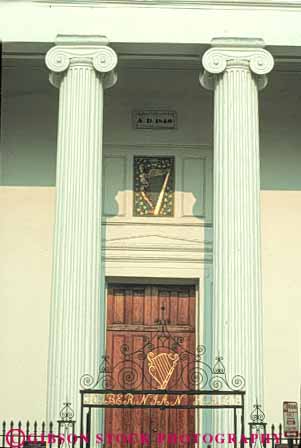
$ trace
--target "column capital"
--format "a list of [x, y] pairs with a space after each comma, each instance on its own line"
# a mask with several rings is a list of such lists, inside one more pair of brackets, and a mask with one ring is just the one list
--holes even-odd
[[267, 82], [266, 75], [273, 69], [274, 63], [273, 55], [264, 49], [264, 41], [260, 39], [234, 38], [217, 38], [212, 40], [212, 47], [205, 52], [202, 58], [202, 63], [205, 70], [200, 77], [200, 81], [204, 88], [213, 89], [213, 84], [214, 76], [222, 73], [233, 68], [239, 68], [243, 70], [249, 70], [255, 75], [257, 75], [259, 89], [266, 87]]
[[117, 80], [117, 76], [114, 70], [117, 65], [118, 58], [114, 50], [108, 46], [109, 40], [104, 36], [70, 36], [58, 35], [56, 41], [55, 46], [48, 51], [45, 59], [47, 67], [51, 70], [50, 81], [55, 87], [59, 87], [62, 76], [71, 66], [89, 66], [93, 67], [95, 71], [102, 74], [105, 88], [112, 87]]

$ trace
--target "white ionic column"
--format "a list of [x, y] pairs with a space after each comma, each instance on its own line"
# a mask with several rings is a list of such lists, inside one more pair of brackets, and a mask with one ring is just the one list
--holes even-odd
[[[244, 376], [246, 380], [246, 416], [249, 417], [251, 406], [257, 399], [261, 404], [263, 400], [263, 315], [261, 273], [260, 172], [258, 110], [258, 90], [266, 85], [266, 74], [273, 69], [273, 59], [270, 53], [262, 48], [263, 41], [255, 39], [213, 39], [212, 47], [203, 55], [203, 64], [205, 71], [201, 77], [201, 82], [204, 87], [214, 89], [214, 210], [213, 227], [214, 231], [213, 268], [213, 355], [222, 355], [229, 380], [235, 373]], [[224, 430], [233, 429], [233, 425], [229, 428], [220, 428]]]
[[117, 63], [117, 57], [114, 51], [107, 46], [108, 42], [104, 37], [59, 36], [55, 46], [49, 50], [46, 56], [46, 63], [51, 72], [50, 81], [60, 89], [59, 106], [56, 187], [56, 207], [50, 328], [50, 340], [48, 374], [48, 392], [47, 415], [48, 420], [57, 420], [60, 407], [68, 399], [76, 413], [75, 418], [79, 421], [80, 383], [80, 376], [86, 373], [94, 374], [104, 349], [105, 327], [104, 323], [105, 305], [101, 298], [101, 292], [103, 285], [101, 263], [102, 142], [103, 126], [103, 89], [113, 85], [116, 79], [113, 71]]

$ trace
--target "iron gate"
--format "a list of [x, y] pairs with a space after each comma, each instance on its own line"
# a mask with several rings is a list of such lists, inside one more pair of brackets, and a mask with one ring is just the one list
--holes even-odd
[[[81, 440], [81, 448], [89, 448], [91, 443], [91, 432], [92, 412], [96, 409], [158, 409], [164, 411], [175, 409], [214, 409], [218, 410], [227, 409], [233, 413], [233, 432], [236, 438], [233, 446], [237, 447], [238, 434], [244, 434], [244, 415], [245, 379], [239, 374], [228, 380], [222, 356], [217, 356], [213, 366], [204, 360], [206, 349], [203, 345], [196, 347], [195, 354], [184, 348], [184, 336], [174, 336], [168, 330], [168, 322], [164, 317], [164, 308], [162, 308], [162, 318], [157, 321], [158, 329], [155, 335], [150, 338], [146, 337], [143, 345], [140, 349], [131, 352], [127, 345], [121, 345], [120, 350], [120, 360], [112, 366], [108, 356], [104, 356], [95, 378], [89, 374], [83, 375], [81, 379], [81, 401], [80, 432], [87, 435], [87, 441]], [[148, 388], [140, 388], [142, 384], [148, 384]], [[152, 388], [155, 383], [156, 389]]]

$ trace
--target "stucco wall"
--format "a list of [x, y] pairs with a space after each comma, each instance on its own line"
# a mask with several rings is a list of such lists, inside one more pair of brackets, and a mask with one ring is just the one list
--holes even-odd
[[[1, 262], [0, 267], [0, 309], [1, 317], [0, 336], [1, 370], [0, 393], [0, 415], [4, 418], [43, 418], [45, 409], [49, 310], [51, 267], [51, 258], [55, 189], [43, 187], [0, 187], [1, 224], [0, 229]], [[281, 422], [281, 401], [286, 400], [294, 400], [298, 399], [301, 370], [300, 294], [301, 282], [299, 269], [300, 263], [301, 191], [263, 191], [261, 195], [262, 203], [262, 243], [264, 319], [265, 408], [269, 421]]]
[[0, 192], [0, 310], [1, 321], [0, 330], [0, 356], [1, 360], [0, 401], [0, 412], [1, 418], [38, 419], [45, 417], [46, 380], [47, 370], [49, 305], [50, 297], [52, 237], [55, 188], [1, 187]]
[[[0, 234], [1, 260], [0, 273], [0, 349], [1, 353], [0, 394], [0, 418], [43, 418], [45, 408], [52, 237], [54, 212], [57, 102], [58, 94], [48, 83], [46, 71], [24, 65], [21, 71], [11, 67], [4, 78], [4, 92], [2, 114], [2, 172]], [[271, 75], [269, 87], [261, 94], [261, 155], [264, 323], [265, 387], [266, 392], [265, 407], [269, 421], [280, 422], [282, 400], [298, 400], [301, 367], [300, 304], [301, 277], [299, 273], [301, 210], [301, 175], [300, 127], [301, 107], [297, 93], [300, 88], [300, 73], [277, 73]], [[211, 145], [212, 121], [212, 96], [198, 85], [197, 70], [128, 70], [124, 68], [120, 72], [118, 85], [106, 93], [105, 114], [105, 142], [112, 144], [156, 144]], [[132, 109], [158, 106], [174, 109], [179, 113], [179, 131], [139, 132], [132, 129], [130, 113]]]
[[300, 258], [301, 238], [299, 229], [301, 224], [301, 191], [263, 191], [261, 195], [262, 207], [262, 255], [263, 277], [264, 319], [264, 360], [265, 382], [265, 409], [269, 421], [280, 422], [282, 418], [281, 411], [282, 400], [299, 401], [299, 392], [301, 373], [301, 328], [300, 323], [301, 301]]

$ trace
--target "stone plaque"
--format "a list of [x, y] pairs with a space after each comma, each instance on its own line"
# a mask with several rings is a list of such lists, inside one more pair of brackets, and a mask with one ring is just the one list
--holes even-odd
[[176, 129], [177, 125], [177, 114], [175, 111], [151, 110], [146, 110], [142, 111], [133, 111], [133, 124], [136, 129]]

